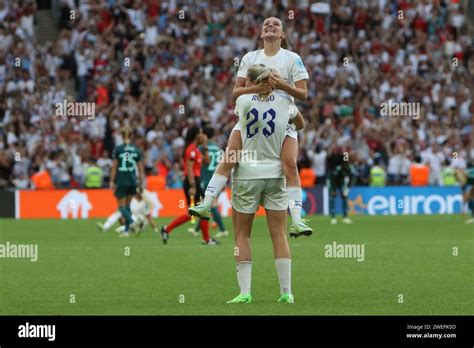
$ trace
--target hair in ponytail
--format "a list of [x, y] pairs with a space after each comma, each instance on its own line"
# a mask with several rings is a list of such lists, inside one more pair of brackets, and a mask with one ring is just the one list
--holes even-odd
[[132, 130], [129, 126], [123, 126], [120, 132], [123, 139], [126, 142], [130, 140], [131, 140], [131, 136]]
[[282, 31], [285, 35], [285, 37], [282, 37], [281, 40], [281, 48], [289, 50], [290, 48], [289, 42], [288, 41], [286, 37], [286, 28], [283, 22], [283, 21], [280, 20], [282, 27]]

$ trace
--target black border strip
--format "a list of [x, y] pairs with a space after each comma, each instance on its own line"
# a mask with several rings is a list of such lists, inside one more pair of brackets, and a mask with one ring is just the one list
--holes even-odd
[[[427, 346], [472, 347], [474, 342], [473, 328], [474, 324], [473, 316], [293, 316], [175, 316], [0, 316], [0, 344], [2, 348], [20, 345], [46, 346], [63, 344], [130, 344], [134, 346], [147, 343], [158, 344], [236, 344], [245, 345], [249, 343], [260, 344], [284, 344], [289, 347], [299, 343], [320, 344], [377, 344]], [[40, 325], [55, 325], [55, 342], [49, 342], [47, 338], [18, 338], [19, 326], [26, 323]], [[456, 338], [407, 338], [408, 333], [427, 333], [456, 334]], [[408, 329], [407, 325], [430, 325], [431, 330], [418, 330]], [[436, 325], [450, 325], [453, 329], [433, 329]]]

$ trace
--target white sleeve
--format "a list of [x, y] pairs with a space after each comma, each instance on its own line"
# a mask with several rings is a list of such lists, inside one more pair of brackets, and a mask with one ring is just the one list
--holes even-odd
[[293, 64], [291, 68], [291, 73], [293, 81], [295, 82], [300, 80], [309, 79], [309, 76], [307, 71], [302, 60], [298, 54], [294, 53], [295, 57]]
[[288, 108], [289, 110], [289, 118], [291, 119], [295, 118], [298, 114], [299, 113], [299, 109], [297, 107], [294, 103], [290, 103]]
[[245, 105], [248, 98], [245, 97], [245, 95], [241, 95], [243, 96], [238, 97], [236, 101], [235, 109], [234, 111], [235, 115], [239, 117], [239, 119], [235, 126], [234, 126], [233, 130], [236, 130], [241, 131], [241, 125], [240, 123], [242, 118], [241, 117], [242, 113], [243, 115], [243, 109], [244, 111], [246, 107]]
[[236, 101], [234, 112], [234, 114], [240, 118], [240, 114], [242, 109], [242, 102], [243, 98], [239, 97], [238, 97]]
[[247, 71], [250, 66], [250, 60], [249, 53], [248, 53], [246, 54], [245, 54], [240, 63], [237, 73], [237, 77], [246, 78], [247, 78]]

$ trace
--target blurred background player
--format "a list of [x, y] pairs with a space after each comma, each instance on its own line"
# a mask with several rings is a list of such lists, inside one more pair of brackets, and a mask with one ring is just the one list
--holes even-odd
[[342, 202], [343, 218], [342, 223], [351, 224], [352, 220], [348, 218], [347, 214], [348, 206], [348, 199], [349, 189], [354, 171], [354, 167], [350, 162], [349, 153], [344, 151], [337, 146], [328, 157], [327, 160], [327, 169], [328, 173], [327, 178], [327, 183], [329, 194], [329, 207], [331, 218], [331, 224], [337, 224], [336, 213], [336, 203], [337, 191], [341, 193]]
[[462, 187], [463, 193], [463, 201], [467, 204], [470, 211], [471, 217], [464, 222], [467, 224], [474, 224], [474, 160], [470, 160], [469, 164], [465, 170], [457, 169], [456, 173], [456, 177]]
[[[131, 206], [132, 217], [134, 224], [133, 232], [140, 233], [145, 227], [149, 222], [154, 232], [159, 232], [158, 228], [152, 217], [151, 213], [154, 207], [153, 202], [148, 191], [139, 187], [136, 194], [134, 196], [131, 201], [130, 208]], [[121, 225], [117, 230], [118, 232], [122, 232], [125, 227]]]
[[121, 212], [118, 210], [117, 210], [111, 214], [107, 219], [105, 223], [98, 222], [97, 225], [100, 231], [104, 232], [111, 228], [114, 224], [118, 222], [122, 216]]
[[[110, 180], [110, 188], [114, 190], [114, 194], [117, 199], [120, 212], [125, 221], [124, 231], [119, 237], [128, 237], [130, 226], [133, 222], [130, 206], [131, 199], [137, 193], [137, 186], [141, 186], [144, 181], [144, 168], [140, 152], [137, 147], [131, 144], [131, 128], [126, 126], [121, 129], [122, 144], [115, 147], [113, 153], [113, 161]], [[137, 170], [139, 179], [137, 185]]]
[[[214, 137], [214, 129], [210, 127], [207, 127], [202, 131], [207, 138], [207, 146], [201, 144], [198, 148], [202, 153], [204, 158], [201, 173], [201, 190], [204, 192], [209, 183], [220, 160], [220, 148], [216, 143]], [[212, 205], [210, 210], [213, 219], [220, 231], [214, 236], [218, 238], [229, 235], [224, 225], [217, 206], [217, 196]], [[196, 223], [195, 227], [187, 230], [194, 235], [197, 235], [200, 228], [200, 224]]]
[[[198, 145], [203, 144], [206, 148], [205, 140], [205, 136], [202, 135], [200, 128], [194, 126], [188, 129], [186, 134], [185, 147], [183, 158], [184, 163], [183, 166], [185, 168], [184, 175], [183, 189], [186, 197], [187, 206], [190, 207], [192, 197], [194, 198], [194, 202], [199, 202], [205, 194], [201, 188], [201, 180], [200, 180], [203, 157]], [[161, 232], [163, 243], [166, 244], [170, 234], [173, 229], [187, 222], [191, 219], [191, 216], [187, 214], [183, 214], [175, 219], [170, 223], [162, 227]], [[199, 222], [203, 239], [203, 244], [212, 245], [218, 244], [218, 242], [210, 238], [209, 233], [209, 222], [202, 217]]]

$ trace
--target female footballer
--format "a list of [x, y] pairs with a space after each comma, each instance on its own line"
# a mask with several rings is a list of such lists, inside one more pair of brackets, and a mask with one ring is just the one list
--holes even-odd
[[[242, 127], [241, 136], [244, 151], [258, 151], [257, 157], [253, 162], [241, 161], [232, 174], [232, 213], [236, 251], [236, 264], [237, 276], [240, 292], [238, 296], [227, 303], [252, 303], [251, 288], [251, 279], [252, 261], [250, 243], [251, 229], [254, 216], [261, 204], [265, 208], [268, 226], [273, 246], [275, 265], [280, 285], [280, 296], [277, 302], [294, 303], [294, 298], [291, 288], [291, 256], [286, 234], [286, 227], [288, 203], [281, 159], [282, 147], [286, 137], [286, 130], [289, 120], [293, 119], [296, 124], [303, 126], [304, 122], [303, 118], [296, 108], [292, 107], [293, 102], [282, 94], [274, 92], [267, 95], [261, 95], [257, 98], [253, 95], [247, 94], [240, 96], [236, 103], [236, 112], [239, 117], [239, 123]], [[267, 82], [273, 70], [261, 64], [254, 64], [247, 70], [250, 81], [258, 84]], [[248, 113], [262, 122], [249, 122]]]
[[[183, 158], [184, 178], [183, 187], [188, 208], [191, 205], [192, 197], [194, 202], [199, 202], [204, 195], [200, 183], [201, 170], [203, 159], [203, 155], [197, 146], [202, 144], [205, 138], [202, 133], [200, 128], [196, 127], [192, 127], [187, 130], [185, 141], [185, 149]], [[167, 225], [162, 227], [161, 232], [163, 243], [166, 244], [172, 230], [177, 227], [190, 220], [191, 218], [187, 213], [178, 217]], [[209, 224], [206, 219], [200, 218], [200, 226], [203, 238], [203, 244], [212, 245], [218, 244], [218, 242], [210, 238], [209, 233]], [[203, 145], [203, 150], [207, 152], [207, 147]]]
[[[115, 147], [113, 153], [113, 162], [111, 170], [110, 183], [110, 188], [114, 190], [114, 194], [117, 199], [120, 212], [125, 221], [125, 231], [119, 237], [128, 237], [130, 227], [133, 222], [130, 206], [130, 203], [137, 190], [137, 187], [144, 183], [144, 168], [142, 158], [139, 149], [135, 146], [131, 144], [131, 128], [126, 126], [122, 128], [121, 133], [123, 140], [123, 144]], [[137, 175], [136, 177], [137, 167], [139, 176], [137, 185]]]
[[[306, 81], [309, 77], [301, 59], [297, 54], [286, 49], [288, 45], [283, 28], [282, 20], [271, 16], [264, 21], [261, 33], [264, 45], [263, 49], [250, 52], [244, 56], [239, 67], [233, 91], [233, 98], [246, 94], [268, 94], [274, 89], [286, 96], [292, 101], [296, 98], [304, 101], [307, 97], [307, 88]], [[287, 129], [281, 153], [281, 158], [283, 166], [283, 172], [286, 179], [287, 194], [292, 222], [290, 235], [297, 237], [301, 235], [312, 235], [312, 229], [301, 219], [302, 201], [302, 194], [300, 180], [297, 167], [298, 144], [296, 128], [291, 124]], [[229, 138], [226, 154], [219, 164], [205, 192], [205, 197], [202, 203], [188, 211], [192, 215], [203, 217], [208, 217], [212, 202], [224, 187], [231, 172], [236, 163], [229, 163], [228, 158], [235, 158], [232, 154], [238, 153], [242, 149], [241, 132], [239, 124], [234, 127]], [[277, 71], [270, 76], [266, 82], [249, 86], [247, 76], [247, 69], [254, 64], [262, 64]]]

